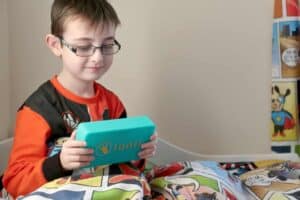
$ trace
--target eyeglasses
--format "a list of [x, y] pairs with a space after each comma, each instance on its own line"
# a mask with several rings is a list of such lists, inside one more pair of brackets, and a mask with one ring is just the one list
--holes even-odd
[[62, 38], [59, 38], [62, 44], [63, 45], [65, 46], [75, 54], [78, 56], [83, 57], [87, 57], [91, 56], [95, 53], [96, 49], [100, 49], [102, 55], [112, 55], [118, 53], [121, 48], [121, 47], [120, 43], [116, 40], [115, 39], [113, 44], [107, 44], [100, 46], [89, 45], [85, 46], [76, 46], [72, 45], [67, 42]]

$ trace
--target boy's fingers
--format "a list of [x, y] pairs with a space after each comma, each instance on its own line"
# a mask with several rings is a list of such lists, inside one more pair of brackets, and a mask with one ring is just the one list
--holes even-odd
[[151, 148], [151, 147], [155, 146], [156, 143], [152, 141], [152, 142], [145, 143], [141, 145], [142, 150], [143, 149], [147, 148]]
[[70, 156], [69, 158], [71, 163], [72, 162], [80, 162], [78, 163], [83, 162], [90, 162], [95, 159], [94, 158], [93, 156], [86, 155], [82, 156], [84, 155], [80, 156], [76, 155], [77, 156]]
[[156, 140], [158, 136], [157, 132], [156, 132], [149, 138], [152, 140]]
[[93, 149], [82, 148], [78, 148], [74, 150], [74, 154], [76, 154], [77, 156], [81, 155], [79, 156], [85, 155], [89, 155], [93, 154]]
[[75, 140], [76, 132], [77, 131], [73, 131], [70, 137], [71, 140]]
[[151, 152], [155, 152], [156, 150], [156, 146], [150, 146], [152, 147], [145, 148], [140, 151], [141, 154], [150, 154]]
[[72, 140], [71, 138], [71, 140], [65, 143], [64, 142], [64, 146], [68, 147], [69, 148], [74, 148], [85, 147], [86, 146], [86, 142], [84, 141], [80, 141]]
[[154, 148], [152, 149], [148, 149], [143, 151], [138, 154], [140, 158], [145, 158], [150, 157], [155, 155], [156, 151], [156, 149]]

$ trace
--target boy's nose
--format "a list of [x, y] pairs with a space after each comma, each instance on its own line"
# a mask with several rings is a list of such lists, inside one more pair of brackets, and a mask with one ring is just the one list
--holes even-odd
[[102, 61], [103, 59], [103, 55], [100, 48], [96, 48], [94, 53], [91, 57], [94, 61], [99, 62], [97, 61]]

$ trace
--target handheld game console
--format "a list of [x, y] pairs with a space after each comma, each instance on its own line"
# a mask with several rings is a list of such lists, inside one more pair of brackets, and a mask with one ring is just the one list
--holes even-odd
[[109, 164], [118, 163], [139, 159], [138, 154], [141, 149], [141, 144], [145, 143], [149, 141], [151, 136], [155, 130], [155, 125], [149, 117], [145, 116], [138, 116], [132, 117], [125, 118], [100, 121], [84, 122], [79, 124], [76, 131], [76, 140], [85, 141], [87, 144], [87, 148], [92, 148], [94, 151], [94, 155], [95, 159], [87, 167], [93, 167], [101, 165], [105, 165]]

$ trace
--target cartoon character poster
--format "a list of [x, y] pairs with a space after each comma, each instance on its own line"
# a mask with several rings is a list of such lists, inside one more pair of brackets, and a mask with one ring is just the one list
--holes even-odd
[[274, 0], [274, 18], [291, 17], [295, 17], [299, 16], [299, 4], [298, 0]]
[[279, 39], [279, 23], [273, 23], [273, 27], [272, 44], [272, 78], [280, 78], [281, 76], [281, 60], [280, 56]]
[[299, 16], [299, 1], [297, 0], [287, 0], [286, 2], [285, 0], [286, 12], [287, 16], [291, 17], [295, 16]]
[[288, 78], [299, 77], [300, 75], [299, 49], [300, 45], [299, 24], [298, 20], [285, 20], [287, 21], [283, 21], [279, 22], [279, 45], [280, 49], [281, 65], [281, 77], [284, 78]]
[[273, 82], [272, 89], [272, 95], [271, 106], [272, 110], [271, 119], [272, 124], [271, 127], [272, 141], [297, 141], [297, 132], [298, 126], [296, 122], [298, 122], [297, 107], [298, 109], [297, 102], [297, 96], [296, 92], [297, 90], [296, 86], [296, 82], [282, 82], [276, 81], [278, 82]]
[[274, 20], [272, 33], [272, 78], [295, 78], [300, 77], [300, 62], [299, 58], [300, 36], [300, 24], [298, 19], [299, 15], [299, 4], [298, 0], [274, 0]]

